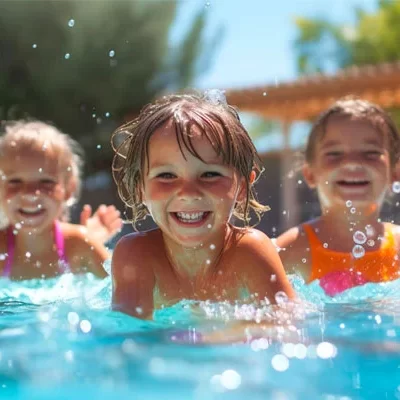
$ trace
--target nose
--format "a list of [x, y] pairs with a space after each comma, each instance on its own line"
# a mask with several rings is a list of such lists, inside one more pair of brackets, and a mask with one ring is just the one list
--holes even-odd
[[35, 184], [30, 184], [28, 183], [24, 185], [24, 187], [22, 193], [23, 198], [29, 201], [36, 201], [39, 197], [40, 195], [40, 191]]
[[362, 156], [358, 154], [353, 153], [349, 153], [343, 158], [342, 162], [342, 166], [350, 171], [356, 171], [360, 169], [363, 169]]
[[197, 201], [202, 199], [202, 195], [200, 190], [197, 184], [193, 182], [189, 181], [184, 181], [179, 187], [177, 193], [179, 200], [184, 201]]

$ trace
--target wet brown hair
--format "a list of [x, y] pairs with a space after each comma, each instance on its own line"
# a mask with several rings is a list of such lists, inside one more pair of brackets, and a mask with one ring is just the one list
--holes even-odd
[[144, 180], [143, 172], [148, 161], [149, 141], [155, 131], [168, 122], [172, 122], [176, 133], [176, 138], [182, 153], [184, 149], [197, 158], [201, 159], [194, 146], [192, 140], [194, 131], [200, 132], [210, 143], [218, 155], [222, 156], [223, 162], [235, 169], [241, 177], [245, 177], [247, 189], [246, 200], [235, 205], [234, 215], [248, 225], [250, 217], [250, 210], [254, 212], [259, 221], [263, 212], [267, 211], [269, 207], [261, 205], [257, 200], [253, 185], [247, 180], [253, 170], [258, 177], [262, 171], [258, 154], [252, 141], [242, 123], [236, 110], [231, 106], [227, 104], [224, 96], [202, 96], [198, 94], [180, 94], [165, 96], [146, 106], [142, 109], [138, 117], [118, 128], [112, 135], [112, 146], [115, 152], [112, 168], [113, 176], [117, 186], [119, 195], [123, 201], [132, 211], [131, 221], [135, 227], [137, 222], [145, 218], [149, 213], [142, 201], [142, 191]]
[[393, 120], [388, 113], [379, 106], [368, 101], [352, 96], [347, 96], [333, 103], [327, 110], [320, 114], [314, 123], [307, 141], [305, 152], [305, 156], [306, 162], [310, 163], [314, 160], [315, 152], [315, 148], [318, 141], [322, 139], [326, 132], [327, 125], [330, 119], [334, 117], [341, 117], [348, 118], [352, 120], [365, 121], [369, 123], [380, 133], [386, 135], [389, 140], [389, 152], [391, 165], [394, 166], [399, 159], [400, 153], [400, 135]]

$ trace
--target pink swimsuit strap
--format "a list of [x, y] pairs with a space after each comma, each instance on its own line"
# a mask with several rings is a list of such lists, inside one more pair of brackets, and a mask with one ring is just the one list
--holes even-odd
[[[65, 252], [65, 248], [64, 237], [62, 233], [60, 223], [56, 220], [54, 224], [54, 229], [55, 243], [58, 256], [59, 260], [59, 270], [61, 274], [69, 272], [69, 267], [67, 258]], [[11, 271], [14, 259], [15, 247], [15, 236], [13, 232], [13, 228], [11, 225], [7, 230], [7, 257], [5, 265], [2, 276], [4, 277], [8, 277], [11, 275]]]

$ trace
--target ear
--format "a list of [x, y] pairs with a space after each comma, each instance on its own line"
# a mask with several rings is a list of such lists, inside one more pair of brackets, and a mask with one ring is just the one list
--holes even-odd
[[302, 173], [305, 181], [309, 187], [309, 188], [314, 189], [316, 186], [316, 181], [315, 174], [312, 167], [307, 163], [306, 162], [302, 168]]
[[[247, 196], [247, 188], [245, 178], [241, 178], [240, 187], [239, 192], [237, 198], [237, 202], [239, 202], [239, 203], [244, 200]], [[256, 174], [255, 171], [251, 171], [251, 172], [248, 179], [249, 186], [253, 185], [253, 182], [254, 184], [256, 178]]]

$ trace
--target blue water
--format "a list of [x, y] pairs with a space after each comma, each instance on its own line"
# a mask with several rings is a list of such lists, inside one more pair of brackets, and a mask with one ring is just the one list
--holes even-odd
[[99, 281], [89, 274], [82, 277], [66, 275], [58, 279], [45, 281], [17, 282], [0, 281], [0, 399], [86, 399], [93, 397], [100, 399], [271, 399], [275, 400], [308, 399], [344, 400], [353, 399], [400, 399], [400, 281], [378, 285], [371, 284], [348, 291], [333, 300], [325, 296], [317, 284], [306, 286], [297, 278], [291, 278], [302, 300], [294, 304], [284, 302], [276, 309], [246, 305], [183, 302], [157, 312], [154, 321], [143, 321], [109, 310], [111, 286], [110, 279]]

